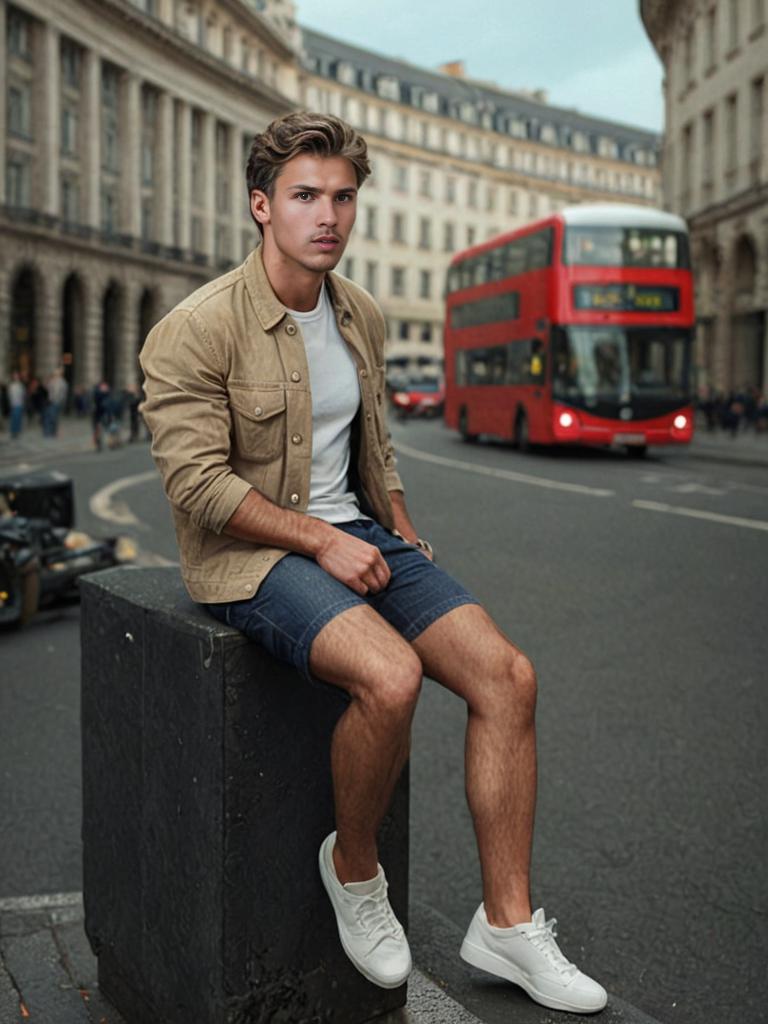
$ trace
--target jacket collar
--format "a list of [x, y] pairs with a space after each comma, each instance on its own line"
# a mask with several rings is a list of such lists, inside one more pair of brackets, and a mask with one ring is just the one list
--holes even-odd
[[[261, 244], [249, 254], [243, 266], [245, 284], [262, 328], [266, 331], [273, 329], [283, 318], [287, 312], [286, 308], [276, 296], [269, 281], [263, 262]], [[336, 313], [337, 323], [346, 324], [351, 320], [352, 314], [346, 290], [342, 280], [330, 271], [326, 277], [329, 294]]]

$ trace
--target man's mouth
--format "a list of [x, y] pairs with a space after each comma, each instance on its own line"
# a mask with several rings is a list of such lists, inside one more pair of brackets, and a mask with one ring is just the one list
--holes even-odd
[[338, 237], [329, 235], [324, 236], [320, 236], [312, 240], [312, 243], [323, 250], [330, 250], [336, 247], [340, 241]]

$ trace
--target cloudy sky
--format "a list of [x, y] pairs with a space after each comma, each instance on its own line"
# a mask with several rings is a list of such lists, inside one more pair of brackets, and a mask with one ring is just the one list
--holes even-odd
[[658, 131], [663, 128], [662, 67], [645, 32], [638, 13], [639, 0], [439, 0], [296, 0], [298, 19], [302, 24], [354, 44], [432, 69], [449, 60], [464, 60], [467, 74], [512, 89], [546, 88], [551, 103]]

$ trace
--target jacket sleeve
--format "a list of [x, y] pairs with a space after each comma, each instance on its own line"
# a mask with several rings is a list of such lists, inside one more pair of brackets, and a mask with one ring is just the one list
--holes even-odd
[[251, 488], [229, 465], [231, 417], [224, 373], [203, 321], [195, 312], [181, 309], [170, 312], [150, 333], [141, 351], [140, 362], [144, 375], [145, 398], [140, 408], [152, 436], [152, 455], [160, 472], [167, 497], [173, 505], [186, 512], [197, 526], [220, 533]]
[[396, 468], [397, 461], [387, 421], [386, 384], [386, 372], [384, 352], [384, 346], [386, 335], [386, 322], [376, 302], [371, 299], [372, 314], [374, 322], [374, 339], [377, 369], [377, 413], [380, 418], [380, 429], [381, 445], [385, 474], [385, 486], [388, 491], [404, 491], [404, 487]]

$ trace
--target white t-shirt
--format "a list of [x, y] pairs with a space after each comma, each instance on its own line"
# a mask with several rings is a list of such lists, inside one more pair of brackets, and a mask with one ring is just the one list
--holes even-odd
[[324, 284], [316, 308], [306, 312], [287, 310], [302, 329], [309, 371], [312, 400], [312, 422], [313, 434], [310, 497], [307, 513], [331, 523], [340, 523], [362, 518], [354, 492], [348, 489], [351, 425], [360, 404], [360, 391], [356, 365], [338, 329], [332, 305]]

